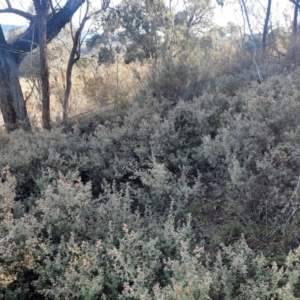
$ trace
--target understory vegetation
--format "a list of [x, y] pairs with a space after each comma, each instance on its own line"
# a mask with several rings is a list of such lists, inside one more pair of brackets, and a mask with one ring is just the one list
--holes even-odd
[[[48, 131], [24, 132], [20, 130], [0, 135], [0, 158], [1, 175], [0, 188], [1, 258], [0, 281], [2, 299], [260, 299], [296, 299], [300, 296], [299, 283], [299, 217], [298, 212], [300, 120], [300, 87], [297, 83], [300, 69], [285, 62], [262, 68], [266, 80], [259, 85], [251, 69], [238, 75], [245, 78], [245, 84], [237, 84], [235, 76], [201, 77], [201, 62], [189, 66], [189, 61], [178, 60], [166, 65], [142, 86], [130, 105], [83, 117], [74, 123]], [[181, 78], [176, 76], [177, 69], [182, 74]], [[173, 95], [175, 86], [179, 95]]]
[[[79, 102], [84, 98], [105, 109], [92, 109], [63, 123], [53, 121], [51, 130], [42, 130], [32, 122], [33, 131], [0, 131], [0, 299], [13, 300], [76, 299], [80, 300], [109, 299], [165, 300], [222, 299], [300, 299], [300, 102], [300, 63], [290, 57], [291, 48], [288, 33], [281, 31], [272, 37], [275, 46], [270, 44], [267, 60], [256, 55], [263, 82], [259, 80], [252, 60], [253, 54], [240, 43], [237, 29], [231, 23], [232, 36], [216, 27], [200, 37], [178, 30], [173, 46], [149, 47], [149, 53], [140, 58], [133, 50], [141, 54], [137, 46], [124, 56], [99, 62], [96, 76], [76, 77], [74, 91], [81, 83], [87, 89], [72, 95]], [[115, 80], [115, 69], [121, 72]], [[59, 94], [59, 79], [55, 91]], [[147, 46], [150, 41], [141, 39]]]

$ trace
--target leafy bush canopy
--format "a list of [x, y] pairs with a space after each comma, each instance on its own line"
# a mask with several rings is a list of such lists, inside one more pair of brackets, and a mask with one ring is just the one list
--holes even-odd
[[89, 82], [98, 92], [96, 101], [114, 103], [115, 96], [119, 104], [98, 113], [83, 116], [75, 122], [46, 131], [0, 133], [0, 296], [4, 299], [222, 299], [298, 299], [300, 295], [299, 280], [299, 182], [300, 104], [299, 67], [285, 61], [260, 66], [265, 81], [258, 83], [248, 56], [236, 49], [232, 57], [211, 52], [214, 41], [212, 37], [199, 41], [191, 39], [176, 56], [157, 57], [154, 62], [147, 62], [132, 72], [136, 78], [138, 88], [133, 92], [125, 88], [114, 90], [107, 89], [108, 83], [96, 79]]

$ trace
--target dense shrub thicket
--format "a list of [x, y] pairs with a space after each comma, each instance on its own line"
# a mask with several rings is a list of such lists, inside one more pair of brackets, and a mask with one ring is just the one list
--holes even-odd
[[237, 74], [217, 75], [200, 61], [180, 60], [167, 62], [142, 84], [136, 98], [126, 111], [106, 111], [49, 132], [28, 132], [18, 131], [0, 134], [0, 261], [0, 294], [3, 299], [295, 299], [299, 296], [299, 248], [278, 259], [280, 249], [288, 250], [297, 245], [299, 220], [298, 211], [300, 120], [300, 87], [297, 83], [300, 70], [296, 67], [275, 65], [261, 67], [265, 81], [259, 85], [252, 70]]
[[248, 247], [243, 238], [232, 246], [222, 246], [213, 254], [205, 253], [204, 248], [195, 245], [195, 236], [192, 231], [190, 217], [184, 222], [176, 223], [174, 203], [166, 208], [167, 212], [164, 218], [156, 213], [149, 207], [143, 211], [132, 209], [134, 191], [128, 185], [126, 189], [118, 191], [115, 184], [111, 185], [103, 183], [101, 196], [95, 199], [92, 195], [90, 183], [83, 184], [77, 174], [70, 172], [65, 176], [60, 174], [57, 179], [51, 171], [44, 173], [42, 177], [48, 183], [29, 211], [23, 204], [14, 200], [16, 181], [7, 168], [2, 170], [1, 191], [1, 294], [3, 299], [39, 299], [45, 297], [49, 299], [200, 299], [242, 299], [263, 296], [267, 298], [294, 299], [300, 270], [299, 257], [299, 250], [289, 254], [284, 265], [280, 267], [275, 263], [271, 264], [263, 255], [258, 255]]

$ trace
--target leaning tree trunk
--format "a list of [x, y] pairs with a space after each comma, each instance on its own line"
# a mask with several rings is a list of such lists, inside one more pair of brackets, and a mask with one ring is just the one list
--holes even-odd
[[26, 130], [30, 130], [30, 124], [23, 95], [22, 92], [18, 74], [18, 64], [15, 58], [15, 54], [11, 50], [5, 40], [1, 25], [0, 26], [0, 107], [7, 130], [11, 130], [15, 128], [18, 124]]

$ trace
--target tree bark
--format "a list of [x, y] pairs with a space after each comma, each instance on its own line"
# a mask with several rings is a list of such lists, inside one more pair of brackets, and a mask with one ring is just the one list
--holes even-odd
[[298, 13], [300, 0], [296, 0], [296, 2], [294, 10], [293, 27], [293, 33], [292, 50], [292, 59], [295, 63], [297, 61], [298, 47], [298, 38], [297, 34], [298, 24]]
[[81, 51], [81, 42], [80, 37], [85, 24], [89, 17], [87, 16], [89, 8], [89, 4], [87, 4], [87, 7], [85, 15], [78, 28], [73, 39], [73, 44], [69, 58], [67, 67], [66, 76], [66, 87], [64, 95], [63, 104], [63, 123], [66, 123], [68, 119], [69, 100], [72, 87], [72, 73], [74, 65], [80, 59]]
[[267, 9], [264, 26], [262, 40], [262, 58], [264, 61], [267, 57], [267, 45], [268, 27], [270, 17], [271, 9], [272, 0], [268, 0], [268, 4]]
[[[51, 42], [59, 33], [63, 27], [71, 21], [73, 15], [77, 10], [86, 0], [68, 0], [64, 7], [63, 7], [57, 12], [47, 19], [47, 43]], [[39, 26], [38, 22], [35, 22], [37, 16], [34, 16], [34, 20], [30, 22], [30, 25], [27, 30], [13, 41], [11, 45], [13, 49], [27, 53], [35, 49], [39, 46], [39, 36], [35, 33], [39, 32]]]
[[[39, 27], [38, 16], [30, 14], [8, 6], [6, 9], [0, 9], [0, 13], [11, 13], [20, 15], [28, 19], [30, 22], [28, 29], [9, 44], [6, 41], [1, 26], [0, 27], [0, 108], [2, 112], [5, 125], [9, 130], [15, 128], [20, 121], [24, 129], [29, 130], [30, 128], [30, 124], [19, 80], [18, 72], [18, 68], [25, 54], [30, 52], [39, 46], [40, 42]], [[61, 30], [65, 25], [71, 21], [73, 15], [77, 10], [86, 0], [67, 0], [66, 4], [62, 7], [59, 7], [58, 11], [53, 11], [51, 15], [47, 15], [46, 31], [46, 42], [49, 43]], [[47, 110], [43, 113], [49, 119]], [[39, 0], [43, 1], [47, 0]]]
[[[15, 129], [19, 125], [25, 130], [29, 130], [31, 129], [29, 120], [24, 99], [21, 88], [18, 75], [18, 63], [14, 60], [15, 56], [12, 50], [6, 42], [1, 25], [0, 26], [0, 107], [6, 127], [8, 131]], [[20, 124], [16, 124], [19, 122]]]
[[[66, 85], [63, 102], [63, 123], [66, 123], [68, 119], [69, 101], [71, 91], [72, 87], [72, 73], [74, 65], [79, 61], [81, 54], [81, 43], [82, 45], [81, 36], [84, 27], [86, 23], [90, 18], [91, 16], [88, 15], [90, 8], [90, 4], [88, 0], [86, 7], [85, 13], [83, 18], [74, 36], [72, 36], [73, 40], [73, 43], [68, 62], [66, 74]], [[94, 15], [98, 14], [101, 12], [106, 10], [109, 6], [111, 0], [103, 0], [102, 3], [102, 8], [91, 15]]]
[[48, 58], [47, 43], [47, 38], [46, 34], [47, 30], [47, 5], [48, 0], [41, 0], [43, 1], [36, 0], [35, 3], [36, 11], [38, 16], [39, 30], [39, 42], [40, 64], [41, 74], [42, 96], [42, 112], [43, 128], [49, 130], [51, 129], [50, 120], [51, 122], [50, 115], [50, 97], [49, 74]]

